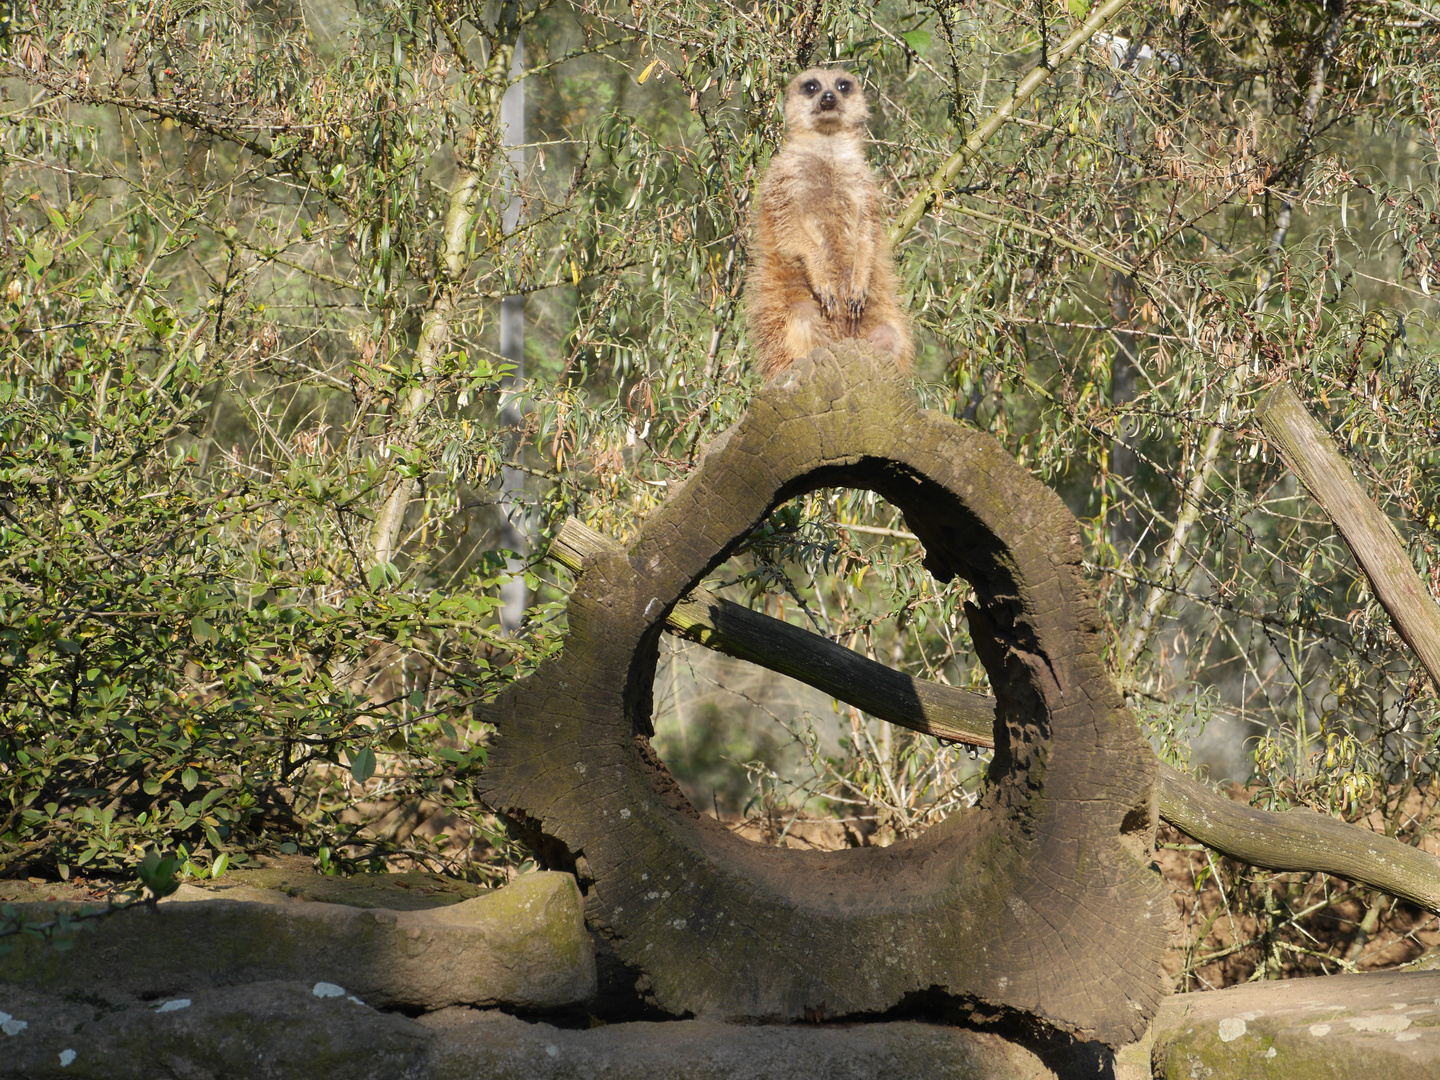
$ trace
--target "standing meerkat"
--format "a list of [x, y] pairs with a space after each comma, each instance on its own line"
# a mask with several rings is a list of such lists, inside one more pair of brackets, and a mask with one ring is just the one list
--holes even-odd
[[786, 139], [759, 183], [747, 292], [750, 331], [761, 375], [769, 379], [821, 344], [849, 338], [864, 340], [892, 357], [901, 372], [907, 371], [914, 353], [907, 318], [897, 301], [897, 282], [884, 223], [882, 194], [864, 158], [864, 133], [869, 107], [858, 81], [850, 72], [811, 68], [792, 79], [785, 94]]

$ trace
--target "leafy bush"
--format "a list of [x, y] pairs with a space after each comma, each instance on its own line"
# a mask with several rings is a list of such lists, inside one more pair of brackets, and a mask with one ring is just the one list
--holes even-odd
[[[393, 774], [384, 795], [402, 801], [441, 794], [455, 811], [473, 811], [455, 779], [484, 764], [484, 743], [469, 737], [470, 704], [524, 654], [488, 626], [501, 559], [491, 556], [449, 592], [418, 589], [388, 565], [359, 581], [344, 568], [343, 510], [316, 536], [325, 508], [355, 503], [365, 472], [321, 482], [319, 471], [299, 469], [268, 482], [244, 480], [216, 492], [177, 435], [203, 423], [215, 372], [166, 341], [167, 360], [157, 378], [133, 358], [116, 364], [77, 337], [63, 380], [41, 392], [16, 380], [0, 383], [0, 791], [1, 869], [20, 860], [59, 869], [116, 870], [135, 862], [150, 845], [180, 846], [193, 868], [224, 868], [220, 860], [297, 843], [311, 850], [342, 845], [340, 816], [378, 769], [377, 747]], [[356, 693], [378, 671], [386, 672], [386, 693]], [[432, 664], [395, 657], [434, 656]]]

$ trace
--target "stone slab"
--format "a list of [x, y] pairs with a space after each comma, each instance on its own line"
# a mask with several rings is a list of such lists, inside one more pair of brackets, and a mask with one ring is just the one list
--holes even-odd
[[454, 1010], [421, 1019], [438, 1035], [431, 1057], [434, 1080], [482, 1078], [532, 1080], [868, 1080], [1055, 1080], [1055, 1073], [1028, 1050], [994, 1035], [920, 1022], [891, 1022], [849, 1025], [741, 1025], [705, 1020], [624, 1023], [586, 1030], [565, 1030], [542, 1024], [530, 1024], [493, 1012]]
[[351, 1000], [350, 995], [318, 996], [312, 984], [264, 982], [195, 992], [189, 996], [89, 1003], [0, 985], [0, 1013], [9, 1015], [0, 1025], [0, 1077], [22, 1080], [213, 1080], [329, 1080], [400, 1080], [423, 1077], [432, 1038], [422, 1026], [402, 1015], [380, 1012]]
[[1036, 1055], [992, 1035], [915, 1022], [836, 1026], [737, 1026], [711, 1021], [621, 1024], [574, 1030], [524, 1021], [500, 1012], [452, 1008], [417, 1020], [373, 1009], [339, 987], [269, 982], [200, 991], [190, 997], [96, 1005], [0, 986], [0, 1008], [7, 1016], [0, 1033], [0, 1077], [30, 1080], [158, 1080], [173, 1077], [189, 1080], [522, 1080], [931, 1080], [1056, 1080]]
[[[0, 965], [0, 983], [50, 994], [104, 1001], [184, 995], [201, 989], [269, 980], [325, 981], [342, 985], [376, 1006], [430, 1010], [450, 1005], [503, 1005], [522, 1010], [557, 1009], [591, 1000], [596, 991], [594, 950], [583, 920], [583, 901], [572, 876], [541, 872], [522, 876], [509, 885], [448, 906], [406, 911], [299, 902], [275, 903], [209, 898], [125, 910], [88, 923], [63, 953], [43, 939], [23, 934], [7, 939], [13, 948]], [[48, 910], [42, 905], [23, 908], [28, 920], [45, 919]]]
[[1373, 1076], [1391, 1080], [1433, 1080], [1440, 1075], [1440, 972], [1380, 972], [1248, 984], [1217, 991], [1179, 995], [1166, 1001], [1154, 1023], [1153, 1075], [1164, 1080], [1346, 1080]]
[[218, 898], [268, 900], [284, 899], [341, 904], [357, 907], [396, 910], [418, 910], [451, 905], [483, 896], [489, 891], [480, 886], [438, 874], [418, 871], [388, 874], [361, 874], [345, 877], [317, 874], [310, 859], [302, 856], [275, 859], [276, 866], [232, 869], [216, 880], [199, 879], [187, 887], [191, 892], [202, 892]]
[[[485, 887], [425, 871], [377, 874], [358, 874], [347, 877], [319, 874], [309, 856], [267, 856], [262, 866], [232, 867], [219, 879], [197, 878], [181, 885], [181, 893], [219, 898], [280, 902], [289, 900], [314, 901], [393, 910], [418, 910], [457, 903], [486, 893]], [[114, 882], [103, 879], [78, 879], [68, 882], [0, 880], [0, 903], [68, 902], [77, 904], [94, 903], [125, 891]]]

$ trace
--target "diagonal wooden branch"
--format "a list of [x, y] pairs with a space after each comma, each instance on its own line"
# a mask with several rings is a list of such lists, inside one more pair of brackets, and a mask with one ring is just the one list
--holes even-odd
[[1338, 529], [1403, 639], [1416, 654], [1436, 686], [1440, 688], [1440, 610], [1414, 568], [1391, 522], [1368, 496], [1329, 437], [1312, 416], [1288, 382], [1280, 382], [1267, 395], [1255, 411], [1255, 420], [1278, 449], [1286, 465], [1299, 477]]
[[[698, 589], [675, 606], [666, 624], [671, 632], [725, 654], [790, 676], [877, 717], [922, 733], [965, 744], [993, 748], [993, 700], [990, 696], [913, 678], [803, 629]], [[620, 550], [618, 545], [608, 537], [571, 518], [563, 522], [549, 555], [577, 574], [585, 557], [598, 552]]]
[[[988, 696], [908, 676], [807, 631], [719, 597], [701, 587], [676, 605], [667, 619], [668, 631], [720, 652], [793, 677], [881, 719], [935, 737], [976, 746], [993, 747], [993, 700]], [[1279, 872], [1324, 872], [1379, 889], [1433, 912], [1440, 912], [1440, 860], [1390, 837], [1311, 811], [1266, 812], [1239, 804], [1160, 762], [1157, 789], [1160, 818], [1229, 858]], [[548, 553], [556, 561], [577, 574], [589, 554], [623, 550], [615, 541], [572, 518], [564, 521]]]

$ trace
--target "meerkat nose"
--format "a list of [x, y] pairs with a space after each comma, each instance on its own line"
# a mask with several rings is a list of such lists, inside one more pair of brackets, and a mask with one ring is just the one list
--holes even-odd
[[837, 98], [834, 92], [830, 90], [826, 90], [819, 98], [819, 104], [821, 109], [826, 111], [834, 109], [837, 102]]

